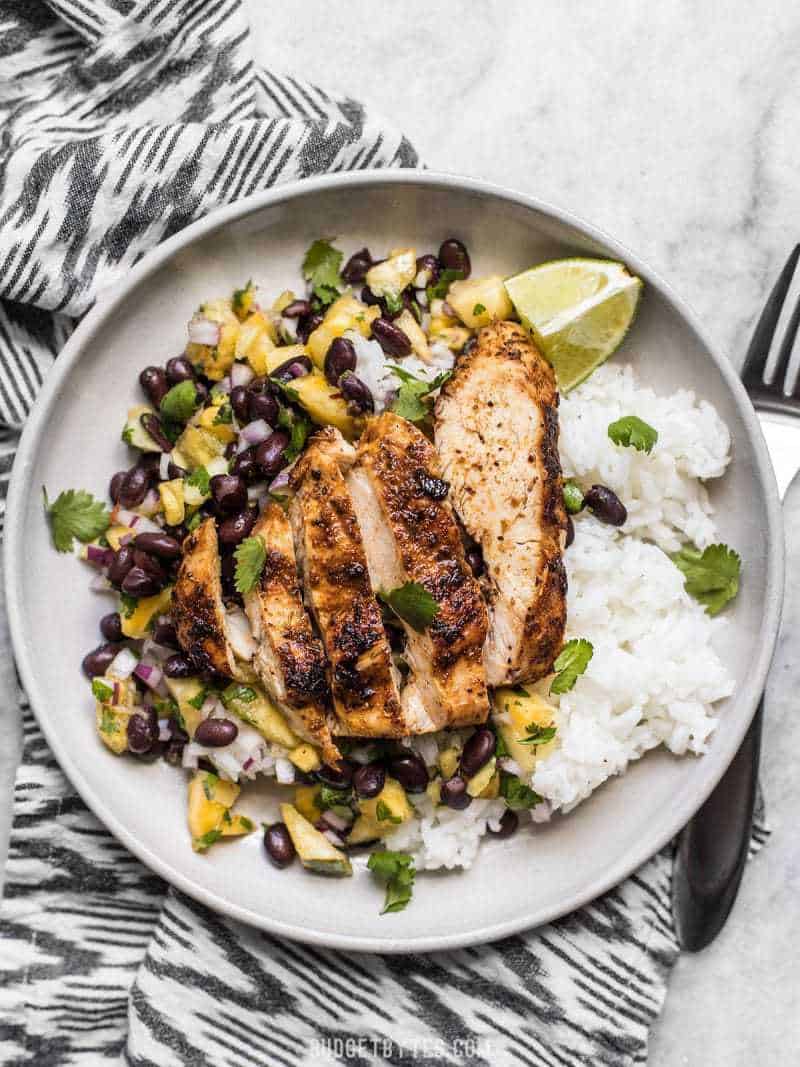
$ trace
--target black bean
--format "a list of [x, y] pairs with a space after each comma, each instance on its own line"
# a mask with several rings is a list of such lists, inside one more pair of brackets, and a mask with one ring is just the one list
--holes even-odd
[[489, 826], [489, 833], [500, 839], [504, 839], [513, 835], [517, 830], [519, 823], [519, 818], [516, 812], [510, 809], [506, 809], [501, 817], [499, 821], [499, 826], [497, 830], [492, 830]]
[[286, 460], [283, 454], [288, 447], [290, 440], [288, 434], [281, 430], [276, 430], [268, 438], [255, 447], [255, 461], [265, 477], [274, 478], [286, 464]]
[[584, 503], [600, 521], [613, 526], [622, 526], [627, 519], [627, 510], [614, 492], [607, 487], [600, 485], [592, 485], [588, 492], [584, 496]]
[[302, 355], [290, 359], [281, 364], [272, 371], [270, 377], [279, 382], [288, 383], [294, 379], [305, 376], [311, 372], [312, 366], [311, 360], [308, 356]]
[[171, 766], [177, 767], [182, 765], [183, 755], [185, 746], [185, 742], [175, 740], [171, 740], [167, 745], [164, 751], [163, 758]]
[[349, 285], [354, 285], [363, 282], [367, 272], [372, 265], [372, 258], [368, 248], [364, 247], [352, 255], [348, 260], [341, 272], [343, 280]]
[[134, 564], [132, 545], [127, 544], [122, 546], [115, 552], [107, 573], [108, 578], [112, 585], [121, 589], [122, 583]]
[[343, 396], [348, 402], [347, 408], [349, 414], [357, 415], [374, 412], [374, 400], [371, 392], [364, 382], [350, 371], [345, 371], [341, 376], [338, 383], [338, 387]]
[[249, 536], [255, 524], [257, 517], [256, 509], [248, 508], [237, 514], [226, 518], [220, 525], [218, 531], [219, 541], [224, 545], [236, 545]]
[[150, 474], [145, 467], [137, 465], [130, 469], [125, 475], [120, 487], [118, 500], [121, 506], [126, 509], [131, 509], [140, 505], [144, 499], [150, 486]]
[[247, 504], [247, 489], [244, 480], [236, 474], [222, 474], [213, 476], [209, 481], [212, 497], [219, 508], [220, 512], [228, 514], [241, 511]]
[[188, 478], [188, 471], [171, 461], [168, 465], [168, 475], [169, 479]]
[[354, 372], [357, 360], [354, 344], [348, 339], [339, 336], [332, 341], [326, 353], [324, 363], [324, 372], [327, 380], [331, 385], [336, 386], [342, 374], [346, 371]]
[[189, 658], [184, 653], [180, 652], [169, 657], [164, 661], [163, 670], [166, 677], [174, 679], [184, 679], [190, 677], [195, 673], [195, 669]]
[[133, 550], [133, 567], [141, 570], [155, 581], [163, 582], [166, 577], [164, 569], [161, 564], [161, 562], [145, 550], [141, 548], [134, 541]]
[[372, 336], [378, 341], [382, 349], [386, 354], [397, 358], [401, 358], [410, 355], [412, 349], [410, 340], [404, 332], [397, 325], [380, 316], [371, 323]]
[[236, 561], [232, 551], [227, 551], [220, 556], [220, 569], [223, 597], [226, 599], [234, 599], [240, 596], [236, 588], [235, 576], [236, 572]]
[[361, 301], [369, 306], [385, 306], [381, 299], [373, 293], [366, 285], [361, 291], [360, 297]]
[[127, 475], [128, 471], [118, 471], [111, 478], [109, 486], [109, 494], [110, 498], [114, 504], [118, 504], [123, 483]]
[[228, 746], [238, 737], [238, 727], [233, 721], [225, 718], [208, 718], [201, 722], [195, 731], [194, 740], [202, 746], [215, 748]]
[[175, 718], [170, 718], [168, 721], [168, 727], [171, 739], [178, 742], [185, 743], [189, 741], [189, 736], [186, 731]]
[[349, 788], [353, 780], [354, 768], [353, 764], [346, 760], [342, 760], [335, 766], [323, 764], [316, 773], [316, 779], [333, 789], [345, 789]]
[[249, 395], [246, 388], [240, 385], [233, 388], [229, 394], [229, 398], [233, 412], [237, 419], [241, 423], [246, 423], [249, 417], [248, 408]]
[[154, 407], [158, 408], [169, 387], [164, 369], [156, 366], [149, 366], [142, 371], [139, 376], [139, 382]]
[[140, 567], [133, 566], [122, 582], [121, 588], [124, 593], [135, 598], [149, 597], [154, 595], [160, 591], [165, 583], [159, 580]]
[[162, 559], [171, 560], [181, 558], [181, 545], [179, 541], [165, 533], [146, 532], [137, 535], [134, 542], [135, 548]]
[[369, 763], [358, 768], [353, 775], [353, 785], [358, 796], [364, 798], [373, 798], [381, 792], [385, 783], [386, 773], [384, 766], [379, 763]]
[[488, 727], [479, 727], [467, 740], [462, 751], [460, 761], [460, 772], [464, 778], [469, 779], [479, 772], [493, 756], [496, 748], [496, 739], [494, 733]]
[[184, 356], [177, 356], [169, 360], [166, 365], [166, 376], [170, 384], [174, 385], [186, 380], [195, 380], [197, 376], [193, 366], [189, 360]]
[[417, 273], [424, 271], [428, 272], [429, 278], [427, 285], [434, 285], [440, 276], [441, 267], [438, 258], [431, 254], [426, 254], [416, 259], [416, 269]]
[[281, 313], [284, 317], [292, 319], [297, 319], [303, 316], [311, 315], [312, 311], [312, 305], [308, 300], [298, 299], [291, 302]]
[[157, 445], [161, 451], [167, 453], [171, 452], [173, 446], [171, 441], [167, 438], [160, 420], [154, 413], [144, 413], [140, 418], [141, 425]]
[[233, 458], [236, 453], [236, 441], [231, 441], [226, 444], [224, 452], [224, 457], [229, 460]]
[[245, 387], [248, 394], [260, 394], [266, 392], [270, 392], [271, 388], [269, 378], [265, 376], [256, 376], [250, 380], [250, 381]]
[[144, 755], [151, 751], [158, 738], [159, 731], [157, 717], [155, 712], [152, 708], [148, 714], [136, 713], [129, 718], [127, 726], [127, 742], [129, 750], [136, 755]]
[[319, 314], [305, 315], [298, 320], [297, 333], [297, 340], [305, 345], [311, 333], [323, 322], [323, 316]]
[[291, 864], [295, 857], [296, 851], [287, 827], [284, 822], [277, 822], [265, 828], [264, 837], [264, 844], [266, 852], [273, 863], [280, 868], [284, 868]]
[[457, 239], [451, 238], [443, 242], [439, 250], [438, 258], [443, 268], [461, 272], [463, 278], [469, 277], [471, 270], [470, 259], [465, 245]]
[[160, 457], [159, 453], [153, 452], [148, 452], [141, 455], [136, 464], [136, 468], [143, 470], [147, 476], [149, 485], [156, 485], [160, 480]]
[[279, 411], [279, 405], [275, 396], [268, 392], [262, 393], [251, 393], [248, 400], [248, 415], [250, 420], [262, 419], [267, 422], [270, 426], [274, 426], [277, 422]]
[[113, 643], [106, 643], [99, 646], [87, 654], [82, 661], [82, 668], [85, 674], [90, 678], [103, 675], [120, 650], [121, 646]]
[[103, 616], [100, 621], [100, 630], [103, 637], [110, 642], [119, 642], [123, 636], [121, 616], [118, 612], [113, 612]]
[[157, 644], [177, 649], [180, 647], [174, 622], [168, 616], [157, 618], [153, 627], [153, 639]]
[[408, 793], [420, 793], [425, 791], [429, 782], [429, 775], [426, 765], [419, 755], [409, 750], [405, 751], [391, 758], [389, 769], [391, 774], [403, 787]]
[[463, 778], [458, 775], [455, 775], [442, 783], [440, 795], [441, 801], [449, 807], [455, 810], [464, 810], [471, 804], [472, 798], [467, 791], [467, 784]]
[[256, 464], [254, 448], [248, 448], [242, 452], [238, 453], [231, 465], [231, 473], [248, 482], [254, 481], [260, 473]]
[[484, 561], [481, 549], [477, 544], [467, 549], [466, 554], [466, 560], [472, 571], [474, 577], [480, 577], [484, 571]]
[[575, 536], [575, 528], [573, 520], [571, 516], [567, 514], [566, 531], [566, 536], [565, 547], [570, 547], [574, 540]]

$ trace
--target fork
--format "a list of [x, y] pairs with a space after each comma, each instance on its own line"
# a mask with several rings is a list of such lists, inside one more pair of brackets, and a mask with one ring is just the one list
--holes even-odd
[[[681, 946], [690, 951], [698, 951], [708, 945], [723, 927], [736, 899], [749, 849], [757, 790], [764, 708], [763, 696], [738, 752], [713, 792], [682, 832], [677, 852], [673, 884], [673, 912]], [[800, 323], [800, 298], [790, 314], [778, 351], [776, 364], [767, 380], [767, 366], [780, 319], [800, 256], [799, 243], [793, 249], [768, 299], [752, 335], [741, 373], [742, 380], [755, 408], [760, 411], [782, 416], [800, 416], [800, 377], [794, 389], [787, 374]]]

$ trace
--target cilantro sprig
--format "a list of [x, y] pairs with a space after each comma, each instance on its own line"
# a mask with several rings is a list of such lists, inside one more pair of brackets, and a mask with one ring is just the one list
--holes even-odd
[[708, 546], [703, 552], [689, 544], [670, 557], [685, 577], [684, 587], [691, 596], [705, 607], [706, 613], [712, 616], [717, 615], [738, 593], [741, 570], [741, 557], [726, 544], [719, 543]]
[[542, 801], [542, 797], [522, 781], [518, 776], [503, 772], [501, 776], [500, 785], [500, 795], [506, 800], [506, 806], [512, 810], [524, 810], [532, 808]]
[[306, 252], [302, 265], [303, 276], [310, 282], [314, 296], [324, 305], [330, 304], [339, 296], [344, 283], [339, 270], [344, 255], [326, 239], [318, 239], [313, 242]]
[[110, 514], [102, 502], [98, 501], [89, 493], [83, 490], [72, 490], [62, 491], [53, 503], [49, 503], [46, 487], [43, 487], [44, 506], [50, 523], [54, 546], [60, 552], [72, 551], [75, 537], [81, 542], [87, 543], [105, 532], [110, 524]]
[[438, 375], [431, 382], [419, 378], [399, 366], [390, 364], [389, 368], [401, 382], [399, 392], [391, 407], [393, 412], [413, 423], [423, 422], [430, 413], [430, 398], [433, 393], [448, 381], [452, 375], [452, 371], [446, 371]]
[[236, 549], [234, 554], [235, 560], [235, 587], [240, 594], [247, 594], [253, 590], [261, 577], [266, 561], [266, 550], [265, 541], [257, 535], [244, 539]]
[[386, 880], [386, 894], [384, 906], [381, 914], [403, 911], [412, 897], [416, 871], [413, 857], [407, 853], [384, 850], [374, 852], [370, 855], [367, 866], [377, 876]]
[[426, 288], [426, 292], [429, 308], [431, 303], [435, 299], [444, 299], [453, 281], [464, 279], [464, 272], [460, 270], [447, 269], [443, 270], [435, 284], [430, 285]]
[[530, 744], [535, 747], [550, 742], [555, 736], [558, 728], [554, 726], [545, 726], [535, 723], [531, 723], [526, 726], [526, 737], [518, 739], [521, 744]]
[[378, 598], [385, 604], [401, 619], [416, 631], [421, 633], [430, 626], [440, 609], [439, 604], [419, 583], [409, 582], [390, 591], [377, 591]]
[[[282, 406], [279, 412], [278, 421], [278, 426], [289, 431], [290, 437], [289, 443], [283, 451], [283, 457], [287, 464], [291, 463], [300, 455], [304, 448], [307, 440], [313, 429], [313, 425], [309, 417], [286, 406]], [[299, 397], [296, 391], [287, 386], [283, 390], [290, 399], [297, 401]]]
[[592, 644], [588, 640], [581, 638], [568, 641], [555, 661], [554, 666], [555, 677], [552, 682], [550, 688], [550, 694], [564, 694], [573, 688], [579, 676], [583, 674], [592, 658], [594, 649]]
[[658, 440], [658, 431], [635, 415], [627, 415], [609, 424], [607, 432], [610, 440], [617, 445], [624, 447], [632, 447], [649, 455]]

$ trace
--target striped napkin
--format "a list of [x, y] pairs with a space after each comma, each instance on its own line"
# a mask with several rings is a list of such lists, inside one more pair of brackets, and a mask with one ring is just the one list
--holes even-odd
[[[326, 951], [279, 940], [218, 916], [160, 881], [124, 850], [85, 807], [51, 755], [22, 694], [0, 673], [0, 699], [20, 705], [25, 748], [16, 781], [11, 840], [0, 926], [0, 1063], [81, 1066], [120, 1059], [135, 1065], [355, 1064], [618, 1065], [646, 1063], [648, 1031], [663, 1001], [668, 973], [678, 950], [670, 913], [671, 852], [665, 849], [606, 897], [552, 925], [490, 945], [451, 953], [381, 957]], [[248, 32], [238, 0], [6, 0], [0, 12], [0, 477], [5, 488], [16, 438], [46, 373], [79, 316], [150, 247], [215, 207], [290, 178], [355, 168], [416, 165], [417, 155], [404, 137], [351, 100], [334, 97], [302, 81], [255, 68], [248, 50]]]

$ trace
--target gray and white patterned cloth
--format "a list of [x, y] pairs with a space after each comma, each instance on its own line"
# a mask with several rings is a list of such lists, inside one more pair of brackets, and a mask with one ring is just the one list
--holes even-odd
[[[443, 954], [392, 956], [349, 955], [282, 941], [225, 919], [168, 887], [125, 851], [85, 807], [50, 752], [21, 692], [4, 692], [0, 699], [19, 702], [25, 749], [16, 782], [12, 831], [0, 930], [0, 1059], [1, 1064], [89, 1065], [112, 1061], [139, 1065], [456, 1064], [544, 1067], [646, 1063], [648, 1031], [663, 1002], [668, 972], [678, 952], [670, 911], [671, 852], [665, 849], [610, 894], [554, 924], [491, 945]], [[51, 364], [79, 316], [150, 247], [217, 206], [286, 180], [345, 169], [417, 165], [416, 153], [403, 136], [352, 100], [338, 98], [298, 79], [254, 67], [240, 0], [0, 0], [0, 483], [4, 492], [18, 434]]]

